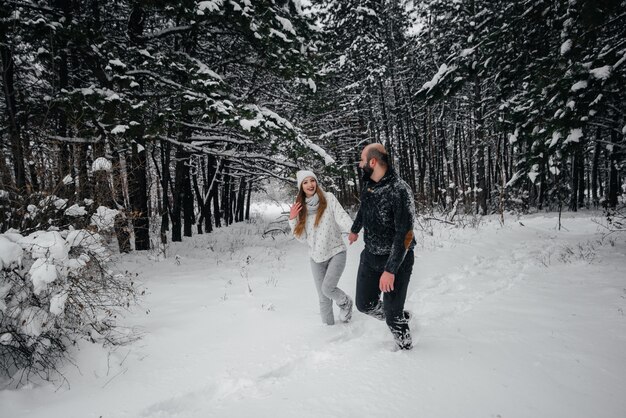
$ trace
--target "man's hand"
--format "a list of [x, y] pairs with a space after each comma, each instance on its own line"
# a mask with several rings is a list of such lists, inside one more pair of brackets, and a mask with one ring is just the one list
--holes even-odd
[[384, 271], [380, 278], [379, 285], [379, 289], [383, 292], [390, 292], [394, 290], [394, 285], [395, 275], [386, 271]]
[[302, 205], [298, 202], [291, 206], [290, 211], [290, 215], [289, 219], [291, 220], [297, 217], [302, 208]]
[[349, 243], [350, 245], [354, 243], [354, 242], [358, 240], [358, 234], [356, 233], [350, 232], [349, 236], [348, 237]]

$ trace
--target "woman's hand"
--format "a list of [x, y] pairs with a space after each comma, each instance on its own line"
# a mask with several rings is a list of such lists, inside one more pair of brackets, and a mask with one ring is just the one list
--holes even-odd
[[301, 203], [297, 202], [296, 202], [291, 206], [290, 211], [290, 215], [289, 219], [291, 220], [297, 217], [302, 208], [302, 207]]

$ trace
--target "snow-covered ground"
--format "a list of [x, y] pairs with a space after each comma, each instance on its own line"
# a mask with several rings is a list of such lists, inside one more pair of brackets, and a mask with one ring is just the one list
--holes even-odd
[[[0, 418], [39, 417], [44, 418], [229, 417], [502, 417], [587, 417], [622, 418], [626, 416], [626, 243], [623, 235], [603, 239], [590, 214], [565, 214], [561, 231], [557, 231], [557, 215], [539, 214], [518, 219], [509, 215], [503, 227], [496, 218], [485, 218], [478, 227], [455, 228], [438, 222], [417, 231], [416, 261], [406, 307], [415, 313], [411, 325], [417, 343], [411, 352], [393, 352], [391, 336], [384, 324], [357, 312], [350, 324], [322, 325], [305, 246], [283, 235], [261, 238], [262, 233], [279, 213], [276, 207], [262, 205], [255, 207], [262, 215], [255, 222], [238, 224], [170, 246], [166, 259], [151, 260], [141, 253], [122, 257], [117, 267], [139, 273], [147, 292], [141, 307], [123, 319], [126, 324], [139, 327], [144, 334], [141, 340], [111, 352], [85, 342], [75, 354], [76, 364], [62, 367], [70, 387], [43, 383], [0, 391]], [[348, 249], [348, 262], [340, 286], [353, 296], [359, 252], [364, 244], [360, 241]]]

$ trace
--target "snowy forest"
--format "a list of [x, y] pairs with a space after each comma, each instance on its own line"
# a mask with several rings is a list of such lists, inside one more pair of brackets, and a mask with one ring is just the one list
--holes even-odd
[[[106, 0], [0, 0], [0, 52], [2, 95], [0, 109], [0, 375], [19, 386], [37, 377], [53, 381], [70, 348], [83, 340], [116, 346], [134, 342], [139, 336], [117, 323], [119, 312], [135, 304], [144, 295], [134, 273], [112, 271], [109, 251], [140, 257], [158, 252], [165, 257], [169, 245], [208, 236], [250, 220], [254, 197], [275, 186], [294, 192], [297, 169], [313, 169], [346, 209], [358, 207], [362, 172], [357, 163], [366, 143], [384, 143], [397, 173], [411, 188], [418, 214], [429, 214], [451, 224], [460, 216], [556, 213], [574, 216], [582, 210], [592, 210], [609, 220], [609, 229], [620, 234], [626, 226], [626, 0]], [[250, 277], [250, 255], [235, 275]]]
[[[150, 231], [157, 231], [164, 242], [169, 230], [174, 241], [249, 217], [249, 196], [269, 176], [289, 181], [297, 167], [325, 169], [345, 205], [356, 201], [359, 179], [357, 164], [362, 143], [379, 141], [387, 146], [401, 175], [412, 187], [419, 210], [465, 211], [486, 214], [509, 209], [570, 210], [601, 205], [614, 209], [623, 190], [626, 84], [626, 5], [619, 1], [363, 1], [321, 1], [304, 10], [299, 1], [174, 1], [113, 1], [2, 2], [2, 136], [0, 229], [43, 227], [46, 222], [67, 223], [62, 212], [75, 205], [88, 209], [103, 206], [119, 211], [119, 234], [132, 225], [134, 243], [120, 239], [122, 250], [151, 248]], [[56, 215], [28, 216], [28, 207], [52, 196], [64, 200]]]

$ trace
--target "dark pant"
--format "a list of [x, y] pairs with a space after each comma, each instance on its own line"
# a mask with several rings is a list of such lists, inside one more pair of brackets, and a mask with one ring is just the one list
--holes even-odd
[[379, 282], [389, 255], [374, 255], [363, 249], [361, 255], [357, 278], [356, 297], [356, 306], [359, 311], [381, 320], [385, 320], [393, 335], [399, 347], [403, 349], [410, 349], [412, 344], [407, 315], [404, 310], [405, 300], [414, 262], [414, 256], [413, 251], [408, 251], [398, 271], [395, 275], [393, 291], [384, 293], [382, 303], [380, 299], [381, 292], [379, 288]]

